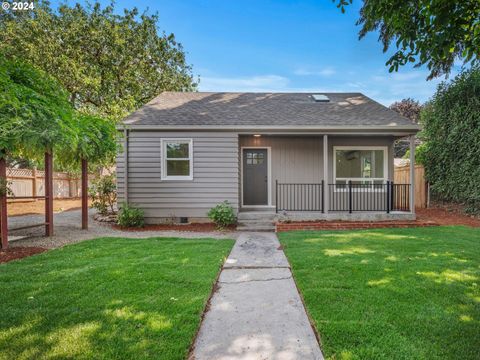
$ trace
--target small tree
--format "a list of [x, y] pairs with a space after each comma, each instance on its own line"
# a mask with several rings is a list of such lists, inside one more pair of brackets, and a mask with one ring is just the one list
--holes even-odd
[[100, 177], [94, 181], [89, 190], [89, 194], [92, 200], [92, 206], [97, 209], [100, 214], [105, 215], [109, 213], [114, 213], [114, 207], [116, 203], [117, 198], [115, 178], [115, 174]]
[[390, 105], [390, 109], [395, 111], [401, 115], [412, 121], [412, 123], [418, 123], [420, 118], [420, 114], [422, 106], [420, 103], [412, 98], [406, 98], [394, 103]]
[[[418, 123], [420, 118], [420, 113], [422, 106], [419, 102], [411, 98], [405, 98], [398, 102], [391, 104], [389, 108], [395, 111], [401, 115], [412, 121], [412, 123]], [[394, 150], [394, 157], [404, 157], [408, 151], [409, 147], [409, 140], [402, 139], [395, 141]], [[420, 145], [422, 142], [417, 139], [416, 145]]]

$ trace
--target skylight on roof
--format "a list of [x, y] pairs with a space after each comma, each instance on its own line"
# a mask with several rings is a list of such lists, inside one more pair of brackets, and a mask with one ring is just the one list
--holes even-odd
[[330, 100], [326, 95], [322, 94], [313, 94], [311, 95], [315, 102], [329, 102]]

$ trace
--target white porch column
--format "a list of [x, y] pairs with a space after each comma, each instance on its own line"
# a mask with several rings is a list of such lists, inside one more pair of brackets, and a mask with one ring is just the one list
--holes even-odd
[[324, 181], [324, 213], [327, 214], [329, 209], [329, 189], [328, 182], [329, 184], [328, 167], [328, 135], [324, 135], [323, 138], [323, 171], [324, 177], [323, 175]]
[[411, 135], [410, 138], [410, 185], [411, 183], [410, 192], [410, 211], [413, 215], [415, 212], [415, 135]]

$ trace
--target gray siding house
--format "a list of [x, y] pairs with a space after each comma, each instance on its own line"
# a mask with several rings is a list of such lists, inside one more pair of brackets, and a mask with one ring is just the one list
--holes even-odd
[[414, 138], [420, 127], [360, 93], [236, 93], [164, 92], [125, 119], [119, 129], [124, 133], [122, 151], [117, 158], [117, 181], [119, 202], [126, 201], [144, 209], [147, 223], [160, 223], [167, 220], [185, 218], [189, 221], [206, 221], [208, 209], [227, 199], [237, 212], [267, 211], [296, 219], [373, 219], [414, 219], [414, 206], [413, 171], [411, 171], [410, 184], [393, 184], [393, 146], [396, 139], [409, 137], [411, 141], [411, 156], [414, 156]]

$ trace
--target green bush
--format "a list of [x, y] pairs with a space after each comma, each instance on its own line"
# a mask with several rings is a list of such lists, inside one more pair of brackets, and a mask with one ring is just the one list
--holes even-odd
[[222, 229], [228, 226], [236, 223], [236, 219], [235, 214], [233, 208], [228, 201], [224, 201], [216, 206], [209, 210], [208, 217], [215, 223], [218, 228]]
[[444, 82], [439, 85], [436, 93], [421, 112], [421, 121], [424, 125], [423, 135], [426, 141], [426, 146], [422, 155], [427, 179], [430, 183], [432, 192], [435, 197], [441, 200], [451, 201], [465, 204], [467, 212], [480, 213], [480, 72], [480, 68], [476, 66], [458, 75], [449, 83]]
[[123, 203], [119, 211], [118, 216], [118, 225], [125, 227], [142, 227], [145, 225], [144, 216], [144, 212], [143, 210], [130, 205], [126, 203]]
[[14, 194], [10, 187], [12, 182], [11, 181], [7, 181], [6, 178], [0, 177], [0, 196], [14, 196]]
[[[425, 153], [427, 150], [428, 143], [423, 143], [417, 146], [416, 145], [415, 154], [415, 164], [419, 164], [424, 165], [425, 163]], [[403, 159], [410, 159], [410, 150], [408, 149], [403, 157]]]
[[109, 212], [113, 213], [117, 197], [116, 188], [115, 175], [114, 174], [110, 175], [104, 176], [95, 180], [90, 187], [89, 194], [92, 200], [92, 207], [98, 210], [99, 213], [104, 215], [109, 213]]

